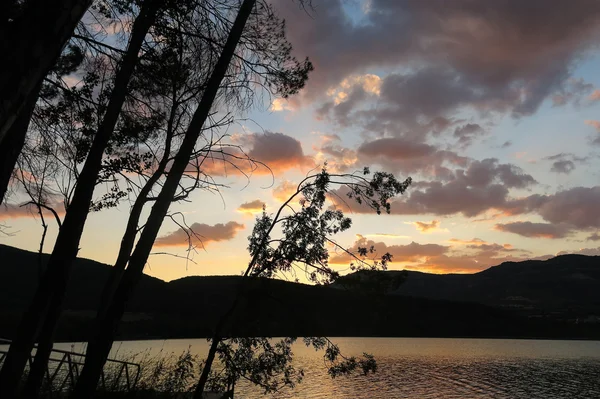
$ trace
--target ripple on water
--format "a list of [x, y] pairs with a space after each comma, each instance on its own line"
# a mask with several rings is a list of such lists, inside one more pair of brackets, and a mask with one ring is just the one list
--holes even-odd
[[[448, 358], [382, 357], [378, 358], [379, 369], [376, 374], [366, 377], [361, 376], [341, 377], [331, 380], [323, 369], [321, 359], [305, 357], [297, 359], [298, 366], [304, 367], [306, 374], [305, 381], [294, 389], [278, 393], [274, 396], [280, 398], [335, 399], [353, 398], [357, 399], [378, 398], [434, 399], [462, 399], [466, 398], [481, 399], [533, 399], [600, 398], [600, 359], [553, 359], [509, 358], [505, 359], [467, 358]], [[241, 385], [239, 389], [239, 398], [256, 399], [264, 396], [249, 386]]]

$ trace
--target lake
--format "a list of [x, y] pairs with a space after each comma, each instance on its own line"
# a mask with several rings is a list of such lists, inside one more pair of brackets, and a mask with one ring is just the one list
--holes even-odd
[[[335, 399], [345, 398], [362, 399], [372, 398], [449, 399], [467, 398], [478, 399], [533, 399], [600, 398], [600, 341], [513, 340], [493, 339], [380, 338], [334, 338], [334, 342], [338, 344], [344, 355], [359, 355], [364, 352], [374, 354], [380, 368], [374, 375], [331, 378], [327, 375], [321, 354], [300, 344], [295, 347], [295, 364], [305, 370], [305, 380], [294, 389], [268, 396], [279, 398]], [[132, 354], [142, 352], [179, 354], [188, 349], [203, 356], [209, 348], [205, 339], [192, 340], [134, 341], [116, 343], [113, 352], [113, 357], [128, 357]], [[236, 398], [243, 399], [265, 398], [259, 389], [242, 383], [236, 387]], [[56, 348], [81, 350], [81, 344], [57, 344]]]

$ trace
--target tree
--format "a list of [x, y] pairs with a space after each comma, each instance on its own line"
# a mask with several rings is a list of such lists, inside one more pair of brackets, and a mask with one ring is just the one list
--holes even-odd
[[6, 139], [0, 141], [0, 204], [2, 203], [6, 194], [13, 171], [19, 155], [24, 144], [26, 135], [37, 99], [37, 95], [35, 98], [32, 97], [10, 128]]
[[[214, 16], [220, 21], [225, 21], [225, 26], [229, 26], [226, 41], [222, 47], [209, 36], [202, 38], [220, 49], [220, 55], [211, 73], [199, 104], [192, 117], [182, 142], [170, 168], [169, 173], [158, 195], [139, 239], [129, 259], [128, 264], [105, 312], [97, 324], [94, 337], [89, 341], [84, 367], [73, 394], [73, 398], [88, 398], [95, 389], [103, 367], [113, 342], [116, 330], [127, 303], [143, 272], [144, 267], [170, 204], [176, 196], [180, 181], [186, 170], [194, 151], [197, 141], [209, 115], [221, 86], [242, 88], [251, 92], [255, 89], [248, 84], [252, 82], [252, 76], [264, 77], [259, 83], [266, 87], [273, 89], [280, 95], [285, 96], [295, 93], [302, 87], [312, 66], [306, 61], [300, 64], [290, 56], [291, 48], [283, 39], [282, 29], [273, 32], [266, 30], [270, 25], [261, 25], [261, 15], [271, 18], [270, 7], [254, 0], [243, 0], [234, 22], [230, 25], [225, 17], [227, 13], [219, 13]], [[255, 68], [248, 71], [239, 68], [243, 63], [245, 51], [260, 57], [262, 53], [266, 54], [268, 59], [262, 72], [256, 72], [259, 65], [247, 64]], [[251, 33], [255, 34], [236, 54], [236, 49], [243, 35], [246, 24], [252, 14], [253, 20]], [[273, 46], [265, 46], [264, 40], [271, 41]], [[256, 6], [257, 12], [252, 13]]]
[[[126, 98], [128, 84], [138, 60], [140, 50], [147, 33], [155, 19], [159, 9], [158, 1], [149, 0], [144, 2], [133, 25], [128, 47], [116, 74], [112, 92], [99, 129], [95, 135], [73, 195], [73, 199], [68, 209], [48, 263], [47, 269], [31, 304], [24, 315], [15, 338], [10, 347], [0, 374], [0, 391], [2, 398], [11, 398], [15, 396], [21, 376], [37, 336], [44, 323], [49, 323], [48, 327], [43, 329], [46, 333], [54, 330], [64, 295], [71, 265], [76, 256], [81, 236], [90, 207], [94, 189], [102, 164], [103, 155], [119, 117], [121, 110]], [[40, 352], [40, 358], [48, 358], [50, 349], [47, 344]]]
[[[40, 108], [40, 102], [46, 104], [53, 100], [57, 96], [56, 87], [50, 89], [49, 76], [54, 76], [57, 81], [61, 81], [63, 77], [68, 75], [76, 71], [84, 60], [84, 56], [82, 48], [74, 44], [69, 44], [57, 62], [51, 69], [44, 81], [39, 84], [35, 89], [27, 104], [11, 127], [7, 136], [0, 144], [0, 193], [0, 204], [4, 199], [18, 158], [22, 151], [26, 141], [26, 137], [30, 129], [31, 122], [38, 112]], [[53, 86], [58, 84], [52, 81]]]
[[0, 143], [2, 142], [21, 113], [37, 96], [36, 90], [49, 70], [54, 66], [64, 46], [71, 36], [76, 26], [93, 0], [27, 0], [22, 3], [15, 1], [8, 1], [6, 7], [10, 13], [9, 21], [3, 18], [0, 28], [0, 50], [4, 58], [0, 72]]
[[[389, 200], [405, 191], [411, 183], [411, 178], [399, 182], [391, 173], [375, 172], [369, 181], [370, 170], [366, 167], [361, 173], [347, 174], [329, 174], [325, 168], [318, 174], [310, 175], [301, 181], [296, 190], [280, 207], [273, 217], [265, 212], [257, 220], [252, 234], [249, 238], [249, 250], [251, 259], [239, 287], [237, 296], [229, 310], [223, 315], [215, 330], [212, 341], [194, 397], [200, 399], [204, 391], [216, 354], [226, 363], [229, 358], [238, 374], [244, 372], [257, 373], [251, 357], [245, 354], [244, 367], [237, 366], [231, 343], [224, 343], [223, 331], [236, 309], [246, 296], [245, 283], [251, 277], [273, 278], [280, 274], [294, 274], [298, 267], [311, 282], [318, 284], [331, 283], [340, 275], [328, 265], [329, 253], [328, 246], [347, 252], [331, 237], [350, 228], [351, 220], [339, 209], [332, 209], [326, 206], [328, 197], [337, 196], [340, 189], [347, 191], [347, 196], [361, 205], [367, 206], [378, 214], [391, 211]], [[373, 358], [369, 356], [359, 360], [351, 358], [338, 362], [339, 348], [324, 338], [305, 338], [305, 343], [319, 349], [326, 348], [325, 357], [330, 363], [329, 372], [333, 376], [360, 368], [366, 373], [374, 367]], [[359, 248], [357, 254], [351, 254], [357, 262], [351, 266], [353, 270], [376, 270], [379, 266], [385, 269], [392, 256], [385, 253], [371, 265], [363, 261], [362, 257], [375, 250], [371, 248]], [[269, 375], [269, 369], [285, 370], [290, 357], [259, 372]], [[278, 350], [287, 353], [296, 338], [289, 338], [278, 343]], [[276, 389], [265, 376], [256, 377], [267, 391]], [[233, 338], [233, 344], [257, 346], [256, 339], [247, 341]], [[274, 347], [262, 338], [260, 346], [272, 351]], [[293, 209], [293, 201], [299, 199], [300, 210]], [[279, 236], [273, 237], [276, 227], [280, 228]], [[289, 367], [285, 375], [292, 375]], [[333, 185], [337, 190], [331, 190]]]

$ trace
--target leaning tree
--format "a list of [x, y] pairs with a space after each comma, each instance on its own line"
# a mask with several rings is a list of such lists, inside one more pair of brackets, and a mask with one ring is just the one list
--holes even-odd
[[[139, 58], [141, 48], [149, 31], [159, 12], [167, 3], [156, 0], [149, 0], [142, 3], [132, 26], [127, 48], [120, 60], [115, 73], [111, 91], [101, 117], [98, 129], [94, 132], [90, 147], [80, 172], [77, 184], [74, 190], [72, 199], [59, 232], [45, 272], [32, 301], [24, 314], [0, 372], [0, 392], [4, 398], [12, 398], [16, 394], [22, 373], [35, 342], [46, 320], [55, 321], [58, 317], [72, 263], [77, 255], [79, 244], [91, 203], [96, 182], [102, 167], [103, 156], [116, 126], [127, 98], [128, 86]], [[47, 335], [52, 328], [43, 330]], [[133, 4], [124, 6], [131, 8]]]
[[[277, 19], [268, 3], [245, 0], [238, 10], [234, 2], [212, 2], [218, 7], [208, 8], [211, 13], [210, 22], [219, 29], [210, 29], [210, 35], [189, 28], [197, 25], [196, 14], [191, 11], [185, 36], [189, 38], [198, 39], [208, 43], [217, 50], [217, 56], [198, 104], [191, 117], [184, 136], [150, 212], [149, 216], [130, 256], [125, 270], [106, 307], [100, 315], [94, 334], [88, 345], [85, 364], [73, 395], [79, 398], [88, 397], [95, 388], [114, 339], [118, 324], [140, 278], [153, 245], [171, 203], [177, 197], [182, 177], [186, 176], [190, 162], [197, 150], [197, 143], [212, 109], [219, 109], [231, 99], [237, 102], [241, 93], [254, 93], [258, 84], [273, 93], [284, 97], [296, 93], [303, 85], [312, 66], [308, 61], [300, 62], [291, 56], [291, 47], [285, 39], [283, 22]], [[182, 26], [158, 26], [162, 29], [171, 30]], [[217, 98], [226, 99], [215, 104]], [[221, 37], [214, 35], [219, 32], [223, 33]], [[207, 7], [202, 7], [202, 11], [206, 11]]]
[[4, 62], [0, 65], [0, 144], [6, 137], [21, 131], [10, 131], [16, 122], [23, 123], [23, 119], [19, 119], [21, 115], [27, 116], [28, 110], [35, 101], [42, 81], [48, 72], [55, 64], [63, 48], [70, 38], [75, 28], [92, 2], [92, 0], [7, 0], [1, 5], [0, 28], [0, 51], [3, 55]]
[[[265, 211], [257, 220], [249, 241], [248, 249], [251, 259], [239, 284], [237, 295], [229, 309], [221, 318], [214, 331], [212, 341], [194, 397], [201, 399], [216, 355], [227, 365], [232, 379], [248, 374], [268, 391], [278, 389], [277, 379], [270, 378], [276, 371], [288, 378], [294, 373], [291, 363], [291, 345], [297, 340], [292, 337], [281, 340], [274, 345], [266, 338], [224, 338], [225, 329], [236, 310], [247, 296], [247, 285], [252, 277], [274, 278], [292, 274], [302, 273], [308, 281], [318, 284], [330, 284], [340, 276], [329, 264], [329, 248], [346, 252], [356, 261], [350, 266], [354, 270], [369, 270], [385, 269], [391, 258], [391, 254], [382, 254], [375, 262], [367, 263], [363, 259], [374, 248], [358, 248], [356, 253], [349, 252], [334, 239], [335, 235], [351, 228], [351, 219], [327, 199], [356, 202], [378, 214], [390, 212], [390, 199], [405, 192], [411, 182], [411, 178], [399, 182], [391, 173], [377, 172], [372, 175], [368, 167], [359, 172], [350, 174], [329, 173], [324, 167], [320, 173], [309, 175], [300, 182], [295, 190], [273, 215]], [[333, 376], [359, 368], [366, 373], [375, 367], [374, 359], [367, 354], [363, 359], [349, 358], [340, 359], [339, 348], [324, 337], [306, 337], [303, 342], [318, 349], [325, 349], [324, 357], [329, 363], [329, 372]], [[262, 368], [255, 365], [265, 359], [279, 359]], [[288, 385], [294, 381], [285, 377], [282, 382]], [[346, 192], [347, 199], [340, 197], [339, 192]], [[247, 348], [263, 348], [255, 353]], [[236, 360], [240, 353], [244, 354], [240, 360]]]

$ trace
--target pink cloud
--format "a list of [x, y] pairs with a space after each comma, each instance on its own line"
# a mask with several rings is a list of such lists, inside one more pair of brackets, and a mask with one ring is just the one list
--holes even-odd
[[305, 169], [314, 167], [315, 163], [311, 157], [304, 154], [301, 143], [297, 140], [282, 133], [264, 132], [266, 133], [240, 134], [232, 137], [232, 144], [239, 147], [228, 147], [223, 149], [227, 154], [216, 152], [209, 158], [204, 161], [202, 165], [203, 172], [209, 175], [216, 175], [265, 174], [272, 173], [276, 175], [290, 169]]

